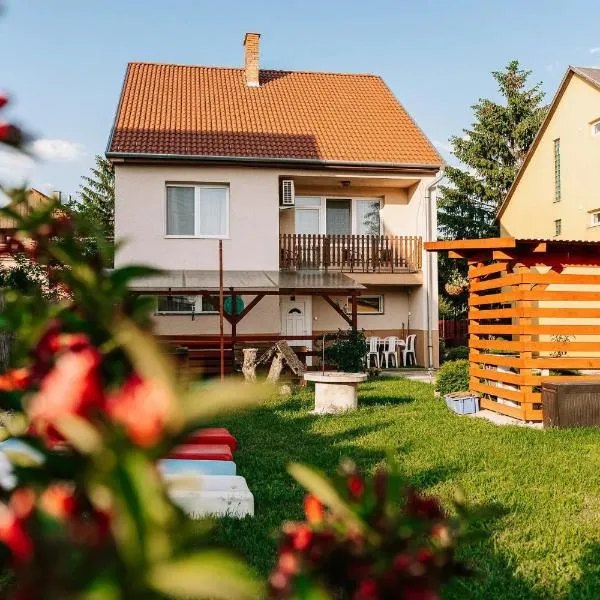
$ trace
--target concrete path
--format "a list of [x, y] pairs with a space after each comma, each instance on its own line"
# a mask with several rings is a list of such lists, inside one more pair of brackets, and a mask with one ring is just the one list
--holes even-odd
[[415, 368], [416, 369], [389, 369], [381, 370], [380, 375], [387, 377], [404, 377], [411, 380], [427, 383], [433, 383], [435, 378], [436, 370], [419, 369]]
[[497, 425], [510, 425], [533, 428], [536, 429], [543, 429], [543, 424], [540, 422], [532, 422], [524, 421], [489, 410], [485, 409], [472, 414], [466, 415], [465, 416], [476, 418], [480, 418], [488, 420], [488, 421]]

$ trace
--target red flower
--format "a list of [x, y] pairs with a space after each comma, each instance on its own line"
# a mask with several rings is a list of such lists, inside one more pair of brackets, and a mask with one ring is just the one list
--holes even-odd
[[18, 146], [23, 142], [23, 134], [21, 130], [17, 127], [11, 124], [7, 123], [0, 123], [0, 142], [3, 142], [9, 145]]
[[40, 507], [48, 514], [59, 520], [65, 520], [69, 518], [75, 513], [77, 505], [73, 487], [65, 483], [58, 483], [48, 486], [42, 493], [40, 499]]
[[410, 515], [425, 519], [440, 519], [444, 517], [444, 513], [438, 500], [433, 497], [426, 497], [422, 496], [413, 490], [409, 490], [407, 497], [407, 511]]
[[293, 546], [296, 550], [303, 551], [307, 550], [310, 546], [313, 539], [314, 534], [307, 526], [303, 525], [298, 525], [293, 535], [292, 542]]
[[371, 579], [368, 579], [361, 582], [354, 596], [355, 600], [369, 600], [378, 598], [379, 592], [377, 582]]
[[10, 509], [19, 520], [26, 520], [33, 512], [35, 505], [35, 492], [30, 488], [17, 488], [12, 494], [10, 498]]
[[16, 562], [21, 563], [26, 562], [32, 557], [34, 549], [32, 541], [25, 528], [23, 520], [18, 518], [12, 510], [5, 505], [0, 505], [0, 542], [7, 546], [14, 558]]
[[54, 426], [61, 418], [67, 415], [76, 415], [89, 417], [94, 409], [101, 407], [103, 403], [102, 389], [98, 369], [101, 358], [95, 348], [89, 347], [76, 351], [68, 351], [60, 354], [52, 370], [42, 379], [39, 392], [34, 396], [29, 407], [29, 414], [34, 431], [43, 437], [49, 444], [53, 444], [63, 439]]
[[31, 376], [29, 370], [24, 368], [17, 368], [19, 369], [14, 369], [0, 376], [0, 391], [21, 391], [27, 389], [28, 385], [29, 385]]
[[155, 444], [161, 439], [164, 427], [174, 409], [175, 401], [170, 389], [163, 382], [153, 379], [143, 379], [135, 373], [124, 384], [122, 388], [108, 398], [107, 405], [107, 411], [111, 419], [123, 425], [132, 441], [141, 447], [150, 447]]
[[289, 574], [296, 574], [299, 570], [299, 562], [297, 557], [291, 552], [287, 551], [281, 553], [279, 557], [278, 564], [279, 569], [284, 573]]
[[362, 495], [364, 491], [364, 483], [362, 478], [358, 475], [353, 475], [348, 478], [348, 489], [350, 494], [353, 498], [358, 500]]
[[408, 554], [398, 554], [393, 561], [393, 566], [396, 571], [402, 572], [407, 570], [411, 565], [414, 559]]
[[322, 503], [312, 494], [308, 494], [305, 498], [304, 503], [304, 509], [306, 517], [308, 522], [312, 524], [318, 524], [323, 522], [325, 514], [324, 508]]

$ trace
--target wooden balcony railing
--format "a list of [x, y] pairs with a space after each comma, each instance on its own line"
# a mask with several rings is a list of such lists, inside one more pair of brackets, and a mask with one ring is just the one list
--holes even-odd
[[280, 234], [280, 269], [285, 270], [310, 269], [315, 270], [325, 269], [346, 272], [358, 272], [407, 273], [419, 272], [422, 267], [422, 237], [414, 236], [298, 234]]

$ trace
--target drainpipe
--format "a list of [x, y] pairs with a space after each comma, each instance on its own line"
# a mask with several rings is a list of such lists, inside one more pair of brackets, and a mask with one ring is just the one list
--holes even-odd
[[[428, 280], [426, 295], [427, 331], [428, 357], [428, 369], [433, 369], [434, 363], [432, 309], [431, 304], [433, 295], [432, 292], [434, 283], [433, 278], [433, 267], [434, 253], [427, 251], [427, 258]], [[434, 206], [432, 191], [437, 188], [444, 176], [443, 169], [438, 177], [428, 186], [426, 196], [426, 241], [434, 241], [433, 222], [432, 218]]]

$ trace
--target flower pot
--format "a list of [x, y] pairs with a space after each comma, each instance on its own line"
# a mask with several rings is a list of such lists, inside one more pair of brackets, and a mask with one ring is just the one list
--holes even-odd
[[473, 394], [463, 392], [458, 393], [453, 393], [445, 395], [444, 398], [448, 407], [457, 414], [471, 414], [477, 412], [479, 409], [479, 397]]

